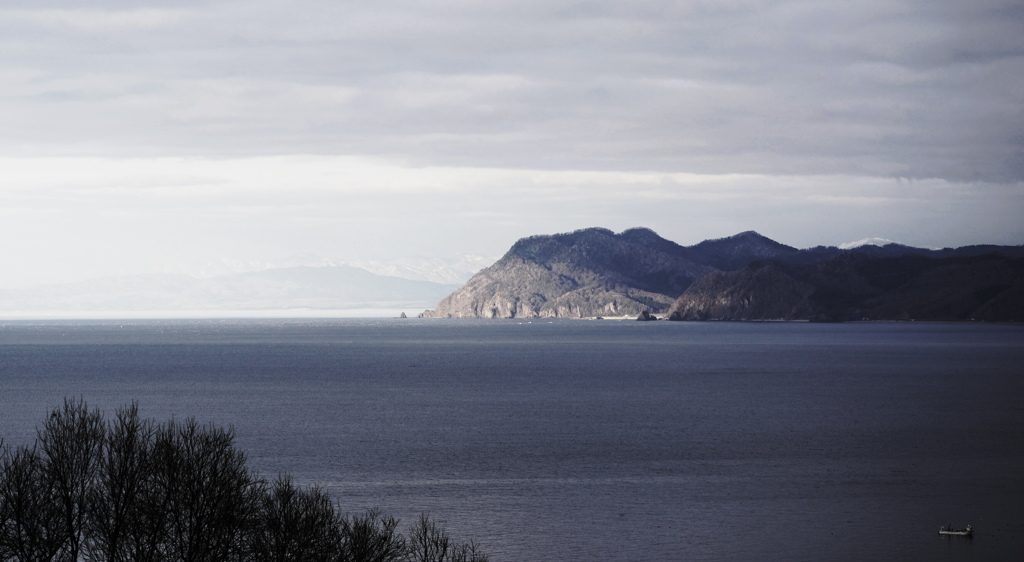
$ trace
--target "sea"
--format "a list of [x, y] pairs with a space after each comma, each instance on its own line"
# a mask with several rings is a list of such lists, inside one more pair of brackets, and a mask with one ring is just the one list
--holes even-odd
[[[965, 323], [755, 323], [522, 320], [209, 318], [154, 320], [0, 320], [0, 436], [9, 446], [31, 442], [47, 413], [72, 397], [108, 412], [136, 401], [143, 415], [160, 421], [189, 418], [232, 428], [251, 468], [269, 478], [288, 472], [298, 483], [326, 488], [346, 513], [377, 507], [408, 524], [426, 512], [458, 541], [474, 541], [495, 561], [850, 560], [1024, 560], [1024, 326]], [[974, 527], [973, 538], [938, 536], [940, 525]]]

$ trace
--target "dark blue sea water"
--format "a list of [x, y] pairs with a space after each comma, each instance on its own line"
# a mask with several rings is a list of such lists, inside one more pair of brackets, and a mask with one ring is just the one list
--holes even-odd
[[[134, 399], [148, 418], [196, 417], [201, 421], [234, 426], [252, 467], [269, 476], [288, 471], [301, 483], [320, 483], [353, 513], [376, 505], [410, 523], [419, 512], [429, 512], [457, 538], [479, 542], [495, 561], [630, 560], [1024, 560], [1024, 328], [1012, 326], [950, 324], [650, 323], [599, 321], [384, 320], [23, 321], [0, 323], [0, 435], [10, 444], [30, 441], [39, 422], [68, 395], [110, 411]], [[950, 523], [975, 526], [974, 539], [938, 537], [938, 527]]]

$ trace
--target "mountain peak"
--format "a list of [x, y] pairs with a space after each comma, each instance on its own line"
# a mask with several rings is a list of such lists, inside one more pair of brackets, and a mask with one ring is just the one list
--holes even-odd
[[704, 242], [735, 241], [766, 241], [775, 244], [779, 244], [779, 243], [753, 230], [748, 230], [733, 235], [721, 238], [705, 240]]
[[624, 230], [618, 235], [622, 237], [641, 236], [652, 236], [656, 237], [661, 238], [656, 232], [649, 228], [645, 227], [635, 227]]
[[662, 247], [667, 244], [677, 248], [678, 245], [662, 237], [651, 229], [643, 227], [635, 227], [623, 231], [616, 236], [621, 239], [630, 242], [646, 246], [655, 247]]
[[727, 238], [711, 239], [689, 247], [704, 258], [704, 262], [719, 269], [732, 270], [744, 267], [753, 260], [772, 259], [797, 253], [797, 249], [775, 241], [750, 229]]

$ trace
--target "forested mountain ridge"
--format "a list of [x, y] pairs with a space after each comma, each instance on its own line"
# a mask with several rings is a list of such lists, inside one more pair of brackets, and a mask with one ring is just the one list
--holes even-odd
[[1024, 259], [995, 252], [978, 255], [935, 257], [911, 253], [890, 257], [875, 257], [861, 252], [849, 252], [808, 264], [779, 262], [754, 262], [742, 269], [705, 276], [689, 287], [675, 302], [669, 312], [669, 318], [675, 320], [761, 320], [765, 319], [839, 321], [859, 320], [1006, 321], [1024, 321]]

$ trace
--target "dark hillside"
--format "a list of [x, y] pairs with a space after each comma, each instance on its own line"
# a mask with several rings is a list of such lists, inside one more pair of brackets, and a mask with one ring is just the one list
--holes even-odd
[[730, 271], [742, 268], [756, 260], [779, 259], [795, 256], [800, 250], [777, 242], [752, 231], [747, 231], [730, 237], [712, 240], [707, 240], [691, 247], [692, 251], [699, 256], [699, 262], [724, 271]]
[[[1012, 259], [996, 254], [965, 257], [933, 258], [910, 254], [897, 257], [874, 258], [862, 253], [850, 252], [813, 264], [793, 264], [758, 262], [738, 271], [719, 274], [714, 280], [714, 290], [708, 290], [704, 279], [697, 282], [673, 304], [671, 315], [674, 319], [716, 319], [731, 320], [772, 319], [844, 321], [853, 320], [973, 320], [1007, 321], [1024, 317], [1024, 260]], [[777, 301], [770, 307], [751, 304], [770, 295]], [[777, 266], [781, 275], [764, 275], [764, 271]], [[793, 287], [809, 288], [809, 292], [796, 291]], [[713, 315], [701, 314], [694, 311], [714, 311]], [[787, 315], [779, 316], [780, 311], [792, 311]], [[732, 307], [723, 307], [722, 302], [730, 302]]]

